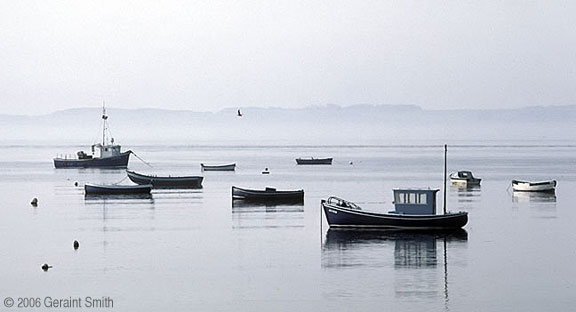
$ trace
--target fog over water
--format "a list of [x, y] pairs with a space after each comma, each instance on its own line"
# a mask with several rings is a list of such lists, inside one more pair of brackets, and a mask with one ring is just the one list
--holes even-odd
[[[536, 140], [544, 142], [571, 141], [576, 130], [576, 106], [527, 107], [520, 109], [480, 110], [425, 110], [417, 106], [358, 105], [345, 107], [328, 105], [294, 109], [266, 108], [242, 108], [242, 117], [238, 117], [236, 108], [225, 109], [215, 113], [184, 110], [133, 109], [107, 108], [110, 133], [117, 142], [127, 147], [131, 145], [165, 143], [191, 145], [210, 145], [217, 141], [229, 144], [318, 144], [322, 145], [393, 144], [405, 144], [433, 142], [467, 144], [480, 140], [489, 141], [507, 141], [506, 144], [520, 144]], [[35, 144], [49, 142], [56, 144], [90, 144], [101, 141], [101, 108], [65, 110], [46, 115], [24, 116], [0, 115], [0, 129], [4, 135], [0, 141], [4, 144]]]

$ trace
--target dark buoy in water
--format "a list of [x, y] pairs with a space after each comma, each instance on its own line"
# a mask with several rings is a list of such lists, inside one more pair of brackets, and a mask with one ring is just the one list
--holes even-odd
[[352, 165], [353, 165], [353, 161], [350, 161], [349, 164]]
[[47, 271], [49, 271], [47, 270], [53, 267], [48, 265], [49, 264], [45, 264], [47, 263], [43, 264], [41, 268], [43, 269], [41, 270]]
[[31, 205], [35, 207], [38, 205], [38, 200], [37, 198], [33, 198], [31, 202]]
[[76, 182], [78, 181], [74, 182], [74, 186], [78, 187], [76, 186], [78, 186], [78, 182]]
[[77, 250], [79, 247], [79, 243], [76, 239], [73, 244], [74, 249]]
[[262, 174], [269, 174], [270, 173], [268, 169], [269, 168], [265, 168], [263, 172], [262, 170]]

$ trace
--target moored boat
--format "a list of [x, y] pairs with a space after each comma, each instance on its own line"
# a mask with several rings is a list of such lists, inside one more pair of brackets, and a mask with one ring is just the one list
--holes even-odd
[[201, 164], [201, 170], [204, 171], [235, 171], [235, 167], [236, 165], [235, 163], [222, 165], [206, 165], [202, 163]]
[[436, 193], [438, 189], [433, 190], [415, 189], [394, 189], [395, 206], [395, 210], [388, 213], [380, 213], [364, 211], [361, 207], [351, 202], [335, 197], [331, 197], [326, 200], [322, 200], [321, 204], [324, 210], [327, 221], [331, 228], [370, 228], [393, 229], [428, 230], [444, 230], [461, 228], [466, 225], [468, 218], [468, 212], [445, 213], [440, 215], [436, 214]]
[[77, 152], [76, 157], [70, 156], [60, 156], [53, 159], [55, 168], [126, 168], [129, 161], [129, 157], [132, 152], [129, 150], [125, 152], [121, 152], [121, 145], [114, 144], [114, 137], [107, 141], [107, 132], [108, 128], [106, 111], [103, 105], [102, 121], [103, 119], [103, 130], [102, 143], [93, 144], [91, 147], [91, 153], [90, 155], [82, 151]]
[[150, 184], [155, 188], [202, 188], [203, 176], [164, 176], [146, 175], [139, 173], [133, 171], [127, 170], [127, 174], [130, 180], [137, 184], [144, 185]]
[[445, 144], [444, 149], [444, 189], [443, 214], [436, 214], [436, 195], [439, 189], [393, 189], [395, 210], [385, 213], [363, 211], [361, 207], [351, 202], [335, 197], [331, 197], [326, 200], [321, 200], [321, 204], [328, 223], [331, 228], [348, 228], [359, 229], [366, 228], [389, 229], [418, 230], [446, 230], [462, 228], [468, 223], [468, 213], [462, 211], [453, 213], [446, 211], [446, 188], [447, 148]]
[[308, 158], [297, 158], [296, 161], [298, 165], [331, 165], [332, 163], [333, 158], [317, 158], [312, 157]]
[[263, 190], [259, 190], [247, 189], [232, 186], [232, 200], [259, 201], [271, 201], [282, 202], [286, 201], [297, 202], [303, 202], [304, 198], [304, 190], [295, 190], [281, 191], [271, 187], [267, 187]]
[[120, 185], [112, 184], [108, 185], [84, 184], [85, 194], [94, 194], [143, 194], [150, 193], [152, 188], [152, 184], [142, 185]]
[[468, 171], [456, 171], [458, 172], [454, 172], [449, 175], [451, 182], [457, 184], [457, 183], [461, 184], [474, 185], [480, 185], [481, 179], [473, 176], [472, 172]]
[[557, 185], [557, 181], [555, 180], [543, 181], [535, 182], [515, 180], [512, 180], [512, 186], [514, 191], [531, 192], [554, 192]]

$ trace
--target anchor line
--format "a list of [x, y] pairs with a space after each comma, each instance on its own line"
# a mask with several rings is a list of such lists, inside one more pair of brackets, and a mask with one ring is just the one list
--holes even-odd
[[132, 154], [138, 159], [151, 168], [153, 168], [153, 166], [147, 162], [145, 161], [141, 158], [135, 153], [131, 151]]

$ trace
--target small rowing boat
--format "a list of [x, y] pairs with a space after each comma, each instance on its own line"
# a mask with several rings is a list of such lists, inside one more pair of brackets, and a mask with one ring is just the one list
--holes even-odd
[[312, 157], [308, 158], [297, 158], [296, 161], [298, 165], [331, 165], [332, 163], [333, 158], [317, 158]]
[[235, 171], [235, 167], [236, 165], [235, 163], [222, 165], [206, 165], [202, 163], [201, 164], [201, 170], [204, 171]]
[[304, 198], [304, 190], [285, 191], [281, 191], [274, 188], [267, 187], [263, 190], [245, 189], [233, 186], [232, 189], [232, 196], [233, 200], [260, 201], [277, 201], [281, 202], [286, 201], [290, 201], [303, 202]]
[[152, 188], [152, 184], [142, 185], [113, 185], [115, 184], [107, 185], [85, 184], [84, 188], [87, 195], [92, 194], [143, 194], [150, 193]]
[[512, 185], [514, 191], [533, 192], [555, 192], [556, 184], [557, 186], [557, 181], [555, 180], [544, 181], [534, 182], [527, 181], [513, 180]]
[[155, 188], [201, 188], [202, 186], [203, 176], [164, 176], [146, 175], [127, 170], [127, 174], [130, 180], [137, 184], [146, 185], [150, 184]]

